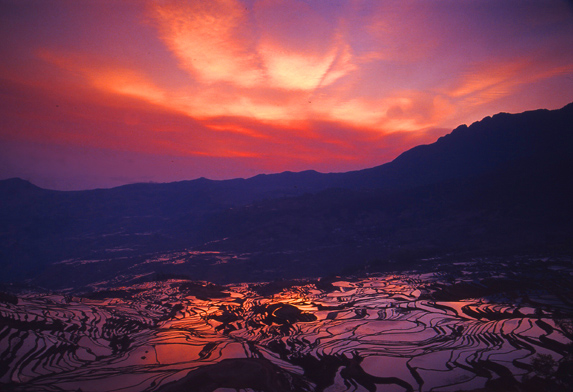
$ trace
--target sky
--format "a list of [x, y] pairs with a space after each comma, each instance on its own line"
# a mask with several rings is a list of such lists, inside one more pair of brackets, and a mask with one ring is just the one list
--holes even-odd
[[245, 178], [264, 173], [310, 170], [335, 173], [382, 165], [415, 145], [431, 143], [461, 124], [469, 124], [499, 112], [515, 113], [540, 108], [557, 109], [573, 101], [573, 5], [564, 0], [389, 0], [270, 0], [148, 1], [0, 0], [0, 179], [20, 177], [44, 188], [66, 190], [105, 188], [136, 182], [170, 182], [204, 177], [212, 179]]

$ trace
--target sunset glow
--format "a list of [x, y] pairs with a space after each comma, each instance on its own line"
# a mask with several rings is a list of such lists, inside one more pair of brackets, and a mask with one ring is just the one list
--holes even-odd
[[258, 174], [312, 169], [324, 172], [356, 170], [383, 164], [413, 146], [432, 142], [462, 123], [468, 124], [498, 112], [519, 112], [538, 108], [557, 109], [573, 100], [573, 8], [563, 0], [516, 1], [299, 1], [295, 0], [125, 1], [0, 1], [0, 178], [20, 177], [51, 189], [83, 189], [146, 181], [167, 182], [205, 177], [215, 179], [249, 177]]

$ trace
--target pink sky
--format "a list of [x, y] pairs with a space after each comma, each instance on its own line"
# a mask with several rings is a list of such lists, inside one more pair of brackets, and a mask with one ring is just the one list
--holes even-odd
[[192, 1], [0, 1], [0, 178], [20, 177], [46, 188], [67, 190], [114, 186], [135, 182], [165, 182], [198, 178], [225, 179], [267, 173], [313, 169], [324, 172], [358, 170], [387, 162], [414, 145], [430, 143], [462, 123], [468, 124], [498, 112], [518, 112], [539, 108], [558, 109], [573, 100], [573, 8], [565, 1], [482, 0], [478, 1], [333, 1], [228, 0]]

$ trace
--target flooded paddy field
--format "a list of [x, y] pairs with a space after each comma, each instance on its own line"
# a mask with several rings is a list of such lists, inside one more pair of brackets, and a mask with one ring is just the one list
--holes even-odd
[[305, 280], [220, 285], [184, 280], [165, 280], [120, 287], [109, 287], [85, 294], [78, 291], [54, 293], [25, 292], [0, 295], [0, 389], [4, 391], [123, 391], [127, 392], [162, 391], [496, 391], [570, 390], [572, 384], [573, 354], [573, 269], [569, 260], [512, 259], [508, 260], [476, 260], [444, 265], [437, 263], [424, 270]]

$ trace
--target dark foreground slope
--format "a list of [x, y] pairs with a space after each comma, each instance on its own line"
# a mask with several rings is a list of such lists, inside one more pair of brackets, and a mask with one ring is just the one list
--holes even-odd
[[[327, 190], [316, 195], [259, 203], [245, 208], [226, 211], [210, 223], [216, 236], [227, 240], [200, 247], [205, 251], [223, 251], [239, 254], [257, 251], [251, 258], [253, 262], [245, 279], [267, 280], [279, 277], [295, 277], [300, 274], [318, 276], [330, 273], [347, 273], [362, 269], [372, 270], [390, 268], [450, 254], [457, 257], [498, 256], [521, 254], [550, 255], [573, 255], [573, 209], [571, 201], [572, 187], [573, 159], [533, 166], [524, 164], [469, 179], [460, 179], [399, 192], [379, 191]], [[205, 277], [223, 276], [220, 271]], [[238, 268], [232, 276], [242, 274]]]
[[364, 178], [370, 177], [374, 190], [349, 186], [345, 189], [329, 189], [313, 195], [263, 202], [247, 207], [226, 211], [210, 223], [216, 237], [227, 240], [202, 248], [206, 250], [224, 250], [238, 253], [258, 251], [263, 253], [254, 255], [251, 271], [261, 271], [258, 279], [301, 274], [313, 275], [390, 268], [450, 254], [461, 257], [526, 254], [573, 255], [573, 113], [573, 104], [559, 111], [535, 111], [516, 115], [500, 114], [467, 127], [463, 126], [431, 145], [417, 147], [405, 153], [390, 164], [356, 173], [349, 179], [357, 184]]
[[[125, 273], [149, 273], [151, 267], [162, 273], [175, 273], [214, 280], [271, 279], [290, 276], [319, 275], [392, 262], [414, 260], [452, 253], [461, 254], [512, 253], [521, 252], [570, 254], [573, 241], [571, 196], [573, 189], [573, 103], [559, 110], [540, 110], [516, 114], [498, 114], [466, 127], [461, 126], [435, 143], [410, 149], [392, 162], [375, 168], [348, 173], [324, 174], [311, 171], [257, 176], [247, 180], [212, 181], [204, 179], [166, 184], [136, 184], [116, 188], [76, 192], [61, 192], [41, 189], [19, 179], [0, 181], [0, 260], [3, 280], [10, 281], [42, 277], [41, 284], [59, 286], [66, 273], [83, 274], [88, 281]], [[179, 250], [192, 251], [183, 262], [134, 268], [154, 255]], [[193, 254], [203, 255], [219, 252], [234, 258], [235, 262], [193, 262]]]

